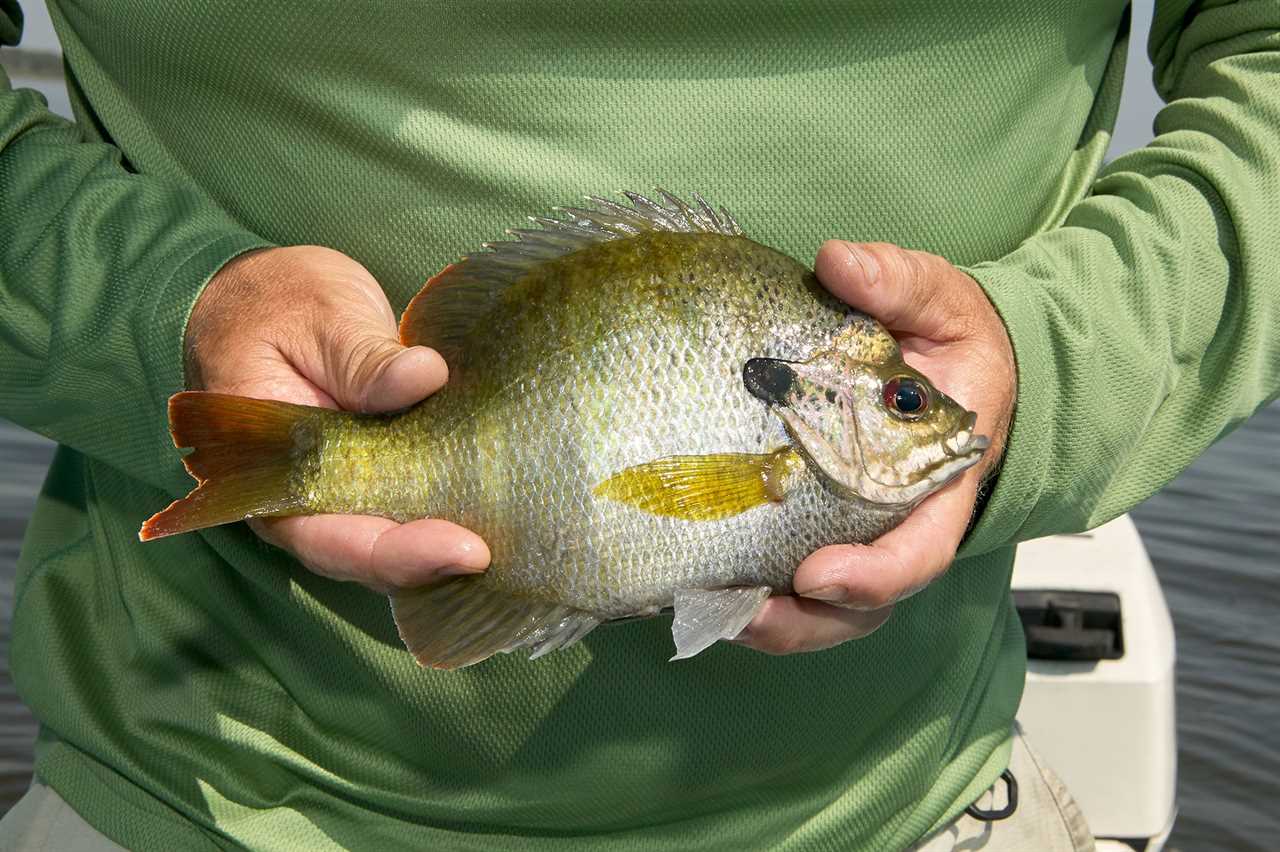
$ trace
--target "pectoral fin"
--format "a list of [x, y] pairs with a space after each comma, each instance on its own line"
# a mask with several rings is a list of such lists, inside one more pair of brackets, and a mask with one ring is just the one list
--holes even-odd
[[690, 589], [677, 590], [674, 597], [674, 615], [672, 631], [677, 653], [671, 660], [687, 659], [699, 653], [720, 639], [730, 639], [737, 636], [763, 606], [770, 594], [770, 587], [734, 587], [716, 590]]
[[672, 456], [627, 468], [594, 488], [595, 495], [629, 504], [648, 513], [690, 520], [717, 520], [733, 516], [757, 506], [782, 500], [787, 477], [803, 463], [798, 453], [790, 446], [765, 454], [730, 453]]

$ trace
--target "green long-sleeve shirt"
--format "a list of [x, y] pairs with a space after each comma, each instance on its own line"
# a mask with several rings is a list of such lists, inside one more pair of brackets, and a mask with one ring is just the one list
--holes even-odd
[[[1099, 523], [1142, 500], [1280, 388], [1280, 2], [1159, 2], [1150, 47], [1165, 98], [1154, 144], [1100, 167], [1118, 99], [1123, 59], [1121, 3], [689, 0], [568, 2], [162, 3], [52, 3], [79, 124], [54, 118], [34, 93], [0, 87], [0, 414], [56, 439], [60, 448], [23, 545], [11, 661], [20, 692], [43, 724], [36, 771], [97, 828], [131, 848], [604, 849], [893, 849], [955, 815], [1000, 773], [1024, 674], [1023, 642], [1007, 593], [1014, 541]], [[1018, 363], [1019, 402], [1000, 481], [955, 566], [869, 638], [820, 653], [775, 659], [729, 645], [668, 665], [669, 628], [658, 619], [595, 632], [582, 644], [533, 663], [511, 654], [453, 674], [419, 670], [397, 640], [384, 597], [314, 576], [237, 525], [140, 545], [139, 522], [190, 486], [167, 435], [164, 400], [180, 387], [184, 320], [208, 276], [233, 255], [260, 244], [323, 243], [368, 265], [399, 309], [429, 274], [530, 215], [584, 194], [657, 185], [725, 203], [755, 238], [806, 259], [826, 237], [890, 241], [939, 253], [970, 269], [1006, 320]], [[21, 18], [12, 0], [0, 0], [0, 43], [15, 43]]]

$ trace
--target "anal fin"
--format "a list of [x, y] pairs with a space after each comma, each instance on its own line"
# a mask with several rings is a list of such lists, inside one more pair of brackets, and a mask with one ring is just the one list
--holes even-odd
[[530, 646], [533, 658], [573, 644], [600, 623], [600, 619], [584, 611], [558, 603], [508, 594], [489, 585], [482, 574], [450, 578], [429, 586], [397, 592], [391, 596], [392, 612], [400, 637], [420, 665], [439, 669], [454, 669], [480, 662], [496, 653]]
[[672, 631], [677, 653], [670, 660], [686, 659], [701, 652], [718, 640], [735, 638], [764, 605], [772, 590], [766, 586], [754, 587], [732, 587], [718, 590], [682, 589], [675, 592]]

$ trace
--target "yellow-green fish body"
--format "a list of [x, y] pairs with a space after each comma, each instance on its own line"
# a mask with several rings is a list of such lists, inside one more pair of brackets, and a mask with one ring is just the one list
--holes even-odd
[[[731, 216], [665, 196], [666, 206], [630, 194], [634, 208], [597, 200], [595, 209], [576, 210], [448, 268], [427, 285], [401, 321], [403, 341], [437, 347], [450, 366], [450, 381], [442, 391], [402, 414], [383, 418], [304, 409], [289, 424], [287, 497], [250, 514], [335, 512], [379, 515], [400, 520], [443, 517], [476, 531], [489, 545], [493, 561], [485, 574], [451, 579], [392, 597], [400, 634], [422, 663], [453, 668], [522, 645], [542, 654], [579, 638], [601, 621], [650, 614], [675, 605], [677, 645], [684, 657], [741, 628], [770, 593], [788, 593], [796, 565], [824, 544], [870, 541], [900, 521], [918, 501], [977, 460], [986, 442], [972, 435], [973, 418], [902, 363], [897, 346], [881, 326], [830, 296], [803, 265], [740, 234]], [[884, 394], [889, 381], [903, 381], [926, 397], [920, 411], [899, 412]]]

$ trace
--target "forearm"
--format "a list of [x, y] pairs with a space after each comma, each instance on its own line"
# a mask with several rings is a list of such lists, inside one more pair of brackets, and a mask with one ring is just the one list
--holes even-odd
[[1017, 358], [1019, 394], [1007, 456], [998, 486], [963, 552], [972, 553], [1039, 535], [1093, 527], [1132, 507], [1171, 479], [1206, 447], [1280, 392], [1280, 86], [1280, 5], [1248, 1], [1186, 14], [1167, 3], [1159, 12], [1153, 42], [1158, 78], [1170, 103], [1159, 115], [1156, 141], [1113, 162], [1059, 228], [1034, 236], [1006, 258], [970, 269], [1006, 322]]
[[128, 172], [113, 146], [81, 142], [76, 126], [51, 114], [35, 92], [11, 89], [0, 71], [0, 301], [0, 415], [165, 488], [180, 491], [185, 479], [166, 432], [165, 399], [182, 386], [181, 343], [188, 313], [206, 280], [231, 257], [265, 242], [239, 227], [196, 189]]

